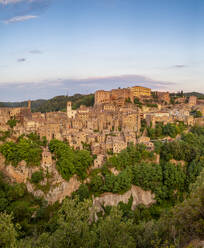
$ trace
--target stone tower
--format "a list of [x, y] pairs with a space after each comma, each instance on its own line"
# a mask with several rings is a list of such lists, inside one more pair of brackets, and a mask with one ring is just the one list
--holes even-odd
[[73, 102], [69, 101], [67, 103], [67, 117], [70, 118], [75, 118], [76, 112], [76, 110], [72, 110], [72, 103]]
[[27, 104], [28, 109], [32, 110], [31, 109], [31, 100], [28, 100], [28, 106]]

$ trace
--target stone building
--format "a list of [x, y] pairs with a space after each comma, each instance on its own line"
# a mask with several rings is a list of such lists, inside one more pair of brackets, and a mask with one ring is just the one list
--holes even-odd
[[[14, 128], [14, 132], [16, 136], [33, 132], [38, 134], [42, 137], [45, 136], [47, 140], [58, 139], [62, 141], [66, 141], [71, 146], [76, 149], [81, 149], [85, 146], [90, 148], [93, 154], [97, 155], [106, 155], [108, 151], [117, 153], [126, 148], [129, 143], [137, 144], [137, 140], [140, 135], [141, 123], [141, 119], [145, 119], [148, 125], [154, 127], [157, 122], [170, 123], [178, 121], [183, 121], [189, 125], [193, 125], [194, 121], [193, 117], [189, 115], [192, 107], [187, 104], [183, 104], [179, 105], [175, 108], [163, 108], [159, 111], [158, 108], [145, 108], [140, 109], [136, 104], [131, 103], [135, 97], [143, 96], [148, 98], [151, 94], [151, 90], [146, 87], [135, 87], [124, 89], [117, 89], [109, 91], [97, 91], [95, 94], [95, 105], [92, 107], [80, 106], [78, 110], [73, 110], [71, 102], [67, 102], [67, 112], [36, 113], [32, 113], [30, 107], [32, 102], [29, 102], [28, 107], [18, 108], [0, 108], [0, 131], [6, 131], [10, 129], [6, 122], [14, 115], [19, 121]], [[43, 155], [43, 160], [45, 164], [49, 162], [50, 157], [45, 157], [49, 155], [44, 150]], [[159, 98], [168, 100], [168, 93], [162, 92]], [[195, 99], [191, 99], [191, 103], [195, 103]], [[150, 149], [152, 144], [147, 143]]]
[[155, 128], [156, 122], [163, 122], [165, 124], [172, 122], [173, 122], [173, 119], [169, 113], [170, 112], [155, 112], [153, 113], [148, 113], [144, 115], [144, 117], [146, 121], [148, 126], [152, 126], [152, 128]]
[[135, 87], [120, 89], [114, 89], [110, 91], [108, 91], [100, 90], [95, 92], [95, 105], [111, 103], [111, 104], [115, 104], [114, 103], [120, 106], [124, 105], [126, 101], [131, 101], [132, 103], [137, 96], [137, 98], [144, 97], [150, 97], [151, 95], [151, 89], [143, 87], [137, 86], [133, 86]]
[[139, 98], [144, 96], [149, 97], [151, 96], [151, 89], [145, 87], [137, 86], [133, 86], [135, 87], [131, 87], [130, 90], [132, 94], [133, 97], [137, 97]]
[[67, 117], [70, 118], [74, 118], [76, 114], [76, 110], [72, 110], [72, 104], [69, 100], [69, 102], [67, 102]]
[[187, 102], [186, 101], [186, 97], [179, 97], [175, 99], [175, 103], [180, 104]]
[[162, 92], [156, 91], [158, 92], [155, 92], [157, 98], [159, 102], [163, 102], [169, 104], [170, 102], [170, 96], [169, 92]]
[[195, 96], [190, 96], [188, 100], [188, 104], [191, 106], [195, 106], [197, 103], [197, 97]]

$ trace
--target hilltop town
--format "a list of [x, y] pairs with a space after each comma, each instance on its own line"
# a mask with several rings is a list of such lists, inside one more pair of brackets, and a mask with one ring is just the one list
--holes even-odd
[[[153, 92], [148, 88], [137, 86], [121, 89], [120, 88], [109, 91], [100, 90], [95, 92], [95, 102], [93, 107], [87, 107], [82, 105], [76, 110], [72, 110], [72, 102], [67, 102], [67, 112], [31, 113], [31, 101], [28, 101], [28, 107], [8, 108], [0, 108], [0, 131], [6, 131], [9, 129], [7, 122], [14, 117], [18, 122], [14, 128], [14, 132], [17, 137], [23, 134], [36, 133], [41, 137], [45, 136], [48, 141], [55, 139], [68, 142], [70, 146], [76, 149], [83, 149], [85, 145], [90, 147], [92, 153], [97, 156], [95, 163], [99, 166], [103, 163], [104, 157], [107, 153], [118, 153], [127, 147], [129, 143], [137, 144], [138, 143], [143, 143], [151, 150], [154, 145], [146, 134], [141, 128], [143, 123], [148, 127], [154, 128], [157, 122], [165, 124], [182, 122], [189, 127], [195, 124], [203, 125], [204, 121], [202, 117], [204, 113], [204, 101], [199, 99], [195, 96], [186, 97], [182, 96], [171, 99], [169, 92]], [[201, 113], [199, 117], [190, 113], [197, 112]]]
[[[202, 168], [204, 168], [203, 154], [204, 124], [204, 100], [191, 95], [187, 97], [181, 92], [173, 94], [166, 92], [155, 92], [148, 88], [135, 86], [130, 88], [116, 89], [109, 91], [100, 90], [95, 92], [93, 106], [82, 105], [77, 109], [73, 109], [72, 102], [68, 100], [66, 111], [50, 112], [32, 112], [31, 106], [32, 102], [28, 101], [27, 107], [0, 107], [0, 188], [2, 209], [12, 212], [25, 231], [34, 229], [43, 220], [46, 224], [56, 210], [69, 202], [73, 202], [73, 214], [76, 210], [75, 203], [86, 204], [85, 199], [89, 200], [92, 207], [86, 209], [86, 213], [93, 212], [96, 221], [106, 216], [108, 209], [117, 209], [127, 217], [143, 222], [146, 215], [150, 218], [162, 218], [162, 213], [166, 212], [169, 206], [173, 206], [183, 201], [189, 193], [190, 187], [200, 180], [203, 175]], [[192, 220], [187, 229], [197, 227], [197, 221]], [[199, 199], [200, 195], [196, 192], [196, 200], [198, 208], [202, 208]], [[157, 229], [158, 221], [151, 229], [151, 237]], [[38, 222], [28, 229], [27, 221], [32, 224], [34, 219]], [[197, 217], [203, 219], [199, 211]], [[186, 242], [192, 242], [190, 237]], [[199, 232], [196, 237], [200, 238]]]

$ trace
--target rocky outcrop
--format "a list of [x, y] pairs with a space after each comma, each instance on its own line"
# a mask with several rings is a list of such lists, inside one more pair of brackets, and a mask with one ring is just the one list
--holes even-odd
[[170, 163], [177, 165], [176, 166], [180, 164], [182, 167], [185, 166], [186, 162], [182, 160], [179, 161], [174, 159], [172, 159], [171, 158]]
[[[28, 191], [32, 193], [35, 197], [42, 197], [51, 204], [57, 201], [61, 202], [66, 196], [71, 196], [72, 193], [78, 189], [81, 183], [78, 181], [76, 176], [73, 176], [68, 182], [61, 177], [56, 168], [54, 160], [52, 163], [43, 163], [43, 160], [40, 167], [28, 167], [25, 161], [22, 161], [15, 167], [11, 165], [5, 165], [5, 159], [0, 153], [0, 170], [9, 178], [11, 182], [22, 183], [26, 185]], [[48, 177], [45, 176], [44, 180], [39, 184], [42, 186], [47, 186], [47, 191], [41, 189], [34, 184], [33, 185], [30, 181], [32, 174], [39, 170], [43, 170], [45, 175], [49, 173]]]
[[74, 191], [78, 190], [79, 187], [81, 183], [77, 180], [76, 176], [73, 176], [68, 182], [62, 179], [61, 183], [59, 183], [57, 187], [55, 187], [47, 194], [46, 199], [47, 199], [49, 203], [53, 203], [57, 201], [61, 202], [66, 196], [71, 196], [71, 195]]
[[26, 183], [28, 179], [29, 178], [30, 178], [33, 172], [30, 168], [27, 167], [25, 161], [21, 161], [17, 167], [11, 166], [13, 165], [8, 165], [4, 167], [4, 173], [9, 177], [12, 182], [21, 183]]
[[53, 181], [53, 183], [48, 193], [45, 193], [41, 190], [36, 190], [35, 186], [29, 182], [26, 183], [28, 191], [32, 193], [35, 197], [42, 197], [50, 204], [52, 204], [56, 202], [57, 201], [62, 202], [63, 199], [67, 196], [71, 196], [73, 192], [77, 190], [79, 187], [81, 183], [77, 180], [76, 176], [73, 176], [68, 182], [62, 179], [61, 180], [60, 182], [56, 183], [56, 181]]
[[204, 239], [203, 241], [199, 240], [195, 240], [191, 241], [187, 246], [186, 244], [185, 248], [204, 248]]
[[127, 203], [131, 196], [133, 197], [132, 210], [134, 210], [138, 204], [143, 204], [147, 206], [152, 204], [156, 202], [154, 198], [155, 198], [155, 195], [150, 192], [152, 191], [145, 191], [141, 188], [136, 186], [132, 186], [130, 190], [125, 193], [121, 195], [120, 194], [106, 193], [103, 194], [99, 197], [94, 198], [93, 200], [93, 204], [96, 209], [96, 211], [100, 211], [102, 210], [101, 206], [117, 206], [119, 202]]
[[[27, 187], [27, 190], [37, 197], [42, 197], [50, 204], [52, 204], [57, 201], [61, 202], [66, 196], [71, 196], [71, 194], [79, 188], [80, 184], [80, 182], [78, 181], [76, 176], [73, 176], [68, 182], [62, 178], [60, 174], [58, 172], [55, 167], [54, 163], [48, 167], [46, 167], [42, 165], [38, 168], [39, 167], [30, 168], [25, 165], [19, 165], [16, 167], [14, 167], [10, 165], [6, 166], [4, 170], [6, 174], [11, 180], [12, 181], [19, 183], [25, 183]], [[44, 177], [44, 179], [40, 184], [45, 186], [46, 184], [48, 189], [49, 188], [47, 192], [37, 188], [36, 185], [35, 185], [30, 182], [31, 174], [40, 169], [43, 169], [44, 173], [49, 172], [49, 178]]]
[[5, 166], [5, 159], [1, 154], [0, 152], [0, 170], [4, 170], [3, 169]]
[[[56, 169], [55, 162], [49, 163], [43, 163], [38, 167], [28, 167], [23, 160], [19, 165], [15, 167], [11, 165], [5, 165], [5, 161], [4, 157], [0, 155], [0, 169], [9, 177], [12, 182], [25, 183], [29, 192], [31, 192], [34, 196], [38, 197], [42, 197], [46, 200], [51, 204], [57, 201], [61, 202], [66, 196], [71, 196], [72, 193], [78, 189], [81, 183], [78, 181], [76, 176], [73, 176], [68, 182], [63, 179]], [[154, 198], [154, 194], [149, 191], [145, 191], [140, 188], [136, 186], [132, 186], [130, 190], [123, 194], [104, 193], [99, 197], [93, 198], [93, 204], [96, 208], [97, 211], [101, 211], [101, 205], [108, 206], [106, 205], [115, 206], [120, 202], [128, 203], [128, 201], [132, 194], [133, 200], [132, 209], [135, 209], [138, 204], [150, 205], [155, 202]], [[49, 177], [45, 178], [40, 184], [44, 186], [49, 184], [48, 190], [46, 192], [30, 182], [31, 177], [32, 173], [40, 169], [44, 171], [45, 174], [49, 172]], [[119, 173], [116, 170], [112, 173], [117, 174]]]

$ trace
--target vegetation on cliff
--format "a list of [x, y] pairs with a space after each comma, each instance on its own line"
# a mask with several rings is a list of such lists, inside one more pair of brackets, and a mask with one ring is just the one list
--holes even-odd
[[[87, 179], [71, 197], [64, 200], [62, 205], [56, 204], [50, 207], [41, 199], [37, 199], [30, 195], [23, 184], [9, 184], [2, 176], [0, 182], [0, 247], [37, 247], [41, 248], [68, 247], [124, 247], [155, 248], [159, 247], [168, 248], [176, 248], [185, 247], [191, 240], [204, 238], [204, 144], [204, 128], [198, 127], [192, 127], [189, 133], [182, 134], [180, 138], [171, 142], [165, 142], [155, 141], [155, 152], [147, 151], [146, 147], [142, 145], [135, 146], [131, 144], [119, 154], [111, 156], [101, 168], [92, 170], [88, 176], [86, 172], [93, 160], [89, 150], [75, 151], [65, 143], [57, 140], [52, 140], [49, 145], [50, 150], [56, 160], [58, 169], [62, 176], [67, 180], [75, 174], [83, 180]], [[132, 184], [139, 186], [146, 190], [150, 190], [156, 195], [157, 203], [149, 207], [140, 205], [132, 211], [132, 197], [127, 204], [119, 203], [117, 207], [102, 206], [103, 212], [95, 213], [91, 201], [92, 195], [99, 195], [104, 192], [123, 193], [129, 189]], [[32, 134], [18, 139], [15, 144], [23, 143], [22, 147], [30, 147], [30, 143], [41, 147], [47, 144]], [[39, 172], [32, 175], [33, 182], [37, 184], [42, 180], [42, 174]], [[155, 153], [161, 156], [160, 162], [155, 160]], [[10, 146], [6, 151], [9, 155]], [[9, 142], [5, 142], [1, 147]], [[31, 151], [27, 149], [26, 153]]]
[[19, 162], [23, 161], [24, 160], [28, 166], [39, 166], [41, 161], [42, 150], [41, 146], [47, 145], [46, 144], [46, 139], [41, 140], [40, 137], [35, 134], [31, 134], [26, 136], [24, 135], [20, 136], [16, 142], [12, 141], [10, 141], [6, 142], [1, 145], [0, 146], [0, 151], [5, 158], [7, 164], [10, 163], [14, 166], [17, 166]]
[[[6, 178], [0, 173], [0, 235], [4, 235], [4, 239], [0, 236], [0, 247], [14, 247], [12, 246], [4, 246], [1, 242], [10, 242], [9, 239], [12, 235], [8, 229], [3, 229], [3, 225], [7, 226], [7, 221], [11, 223], [11, 219], [18, 227], [17, 229], [18, 233], [18, 237], [21, 238], [32, 234], [34, 230], [44, 230], [44, 226], [50, 218], [50, 214], [57, 204], [52, 206], [48, 206], [46, 202], [42, 199], [35, 198], [32, 194], [28, 193], [24, 184], [16, 184], [18, 183], [13, 184], [9, 183], [8, 178]], [[15, 228], [10, 225], [6, 228]], [[8, 238], [7, 241], [6, 235]]]
[[11, 117], [11, 119], [7, 121], [7, 125], [9, 125], [11, 129], [15, 127], [18, 122], [18, 120], [16, 120], [15, 116], [13, 117]]
[[[158, 203], [163, 204], [164, 200], [174, 205], [178, 201], [182, 200], [186, 192], [188, 192], [188, 183], [193, 181], [189, 175], [186, 166], [181, 167], [181, 164], [176, 165], [172, 163], [163, 161], [159, 163], [154, 162], [155, 157], [153, 153], [147, 151], [143, 145], [134, 146], [130, 145], [129, 147], [117, 155], [110, 157], [101, 169], [96, 169], [92, 171], [89, 177], [91, 181], [85, 185], [89, 191], [89, 198], [92, 194], [99, 195], [105, 192], [109, 192], [122, 194], [130, 189], [131, 185], [136, 185], [146, 190], [150, 190], [154, 193]], [[84, 192], [79, 189], [78, 194], [80, 198], [84, 198]], [[116, 175], [111, 172], [111, 167], [117, 170], [119, 174]], [[200, 165], [204, 167], [204, 164]]]
[[49, 144], [49, 148], [52, 153], [56, 156], [56, 161], [57, 159], [56, 165], [59, 172], [64, 179], [68, 181], [74, 174], [78, 175], [81, 180], [84, 180], [87, 176], [87, 170], [89, 166], [93, 163], [93, 159], [90, 152], [87, 150], [75, 150], [72, 148], [67, 144], [61, 141], [54, 139]]
[[[169, 123], [165, 125], [162, 123], [157, 123], [155, 127], [155, 128], [145, 126], [147, 130], [147, 135], [152, 139], [160, 139], [169, 136], [172, 138], [174, 138], [179, 134], [183, 133], [183, 132], [186, 128], [186, 127], [183, 122], [179, 122], [179, 124], [171, 123]], [[143, 126], [144, 128], [144, 125]]]
[[75, 248], [79, 247], [100, 248], [114, 247], [133, 248], [177, 248], [186, 246], [192, 239], [202, 239], [204, 232], [204, 225], [203, 221], [204, 209], [204, 171], [193, 186], [190, 196], [182, 203], [180, 203], [167, 212], [163, 212], [160, 218], [149, 220], [148, 215], [149, 209], [146, 209], [142, 217], [140, 211], [141, 207], [131, 214], [130, 205], [124, 204], [107, 209], [104, 215], [98, 216], [98, 220], [94, 220], [94, 211], [90, 212], [91, 204], [90, 200], [81, 201], [77, 198], [73, 199], [65, 199], [62, 205], [53, 217], [52, 216], [44, 228], [24, 238], [20, 234], [21, 232], [20, 225], [15, 222], [11, 214], [0, 213], [0, 242], [1, 247], [25, 247], [30, 248], [34, 247], [45, 248], [52, 248], [56, 247], [61, 248], [71, 247]]

